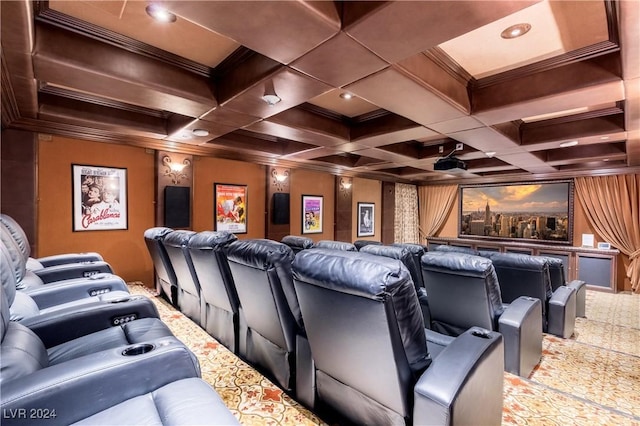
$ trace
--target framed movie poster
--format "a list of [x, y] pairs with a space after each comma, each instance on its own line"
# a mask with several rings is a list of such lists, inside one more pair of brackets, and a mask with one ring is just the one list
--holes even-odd
[[357, 237], [374, 236], [375, 230], [375, 204], [366, 202], [358, 202], [357, 208], [358, 214]]
[[220, 183], [214, 183], [215, 218], [214, 223], [214, 230], [219, 231], [225, 231], [237, 234], [247, 233], [247, 185], [240, 185]]
[[73, 231], [116, 230], [124, 230], [128, 229], [127, 190], [127, 170], [121, 168], [80, 165], [72, 164], [73, 220]]
[[323, 196], [306, 195], [302, 195], [302, 234], [323, 233]]

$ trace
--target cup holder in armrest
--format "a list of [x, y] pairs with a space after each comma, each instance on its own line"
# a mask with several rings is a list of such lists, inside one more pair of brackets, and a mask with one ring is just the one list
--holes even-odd
[[129, 347], [122, 351], [122, 355], [126, 356], [130, 356], [139, 355], [147, 353], [151, 351], [155, 348], [155, 346], [151, 344], [138, 344], [140, 345], [136, 345]]

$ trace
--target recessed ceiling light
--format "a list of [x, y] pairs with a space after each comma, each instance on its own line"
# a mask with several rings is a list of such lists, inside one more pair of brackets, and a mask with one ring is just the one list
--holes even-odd
[[176, 15], [170, 12], [164, 8], [154, 3], [148, 5], [145, 9], [147, 14], [157, 21], [168, 23], [174, 23], [177, 19]]
[[505, 39], [511, 39], [519, 37], [525, 34], [530, 31], [531, 25], [527, 23], [521, 23], [510, 26], [501, 32], [501, 37]]
[[607, 162], [611, 160], [608, 158], [606, 158], [601, 161]]
[[484, 153], [486, 154], [484, 155], [487, 155], [487, 157], [491, 158], [496, 155], [496, 152], [494, 151], [488, 151]]
[[346, 93], [341, 93], [340, 96], [343, 99], [348, 100], [352, 99], [353, 95], [351, 93], [345, 92]]
[[203, 137], [209, 135], [209, 131], [205, 129], [193, 129], [192, 132], [195, 136]]
[[579, 142], [576, 140], [572, 140], [574, 141], [569, 141], [561, 143], [559, 146], [563, 148], [569, 147], [573, 146], [578, 145]]
[[599, 138], [602, 140], [607, 140], [610, 138], [607, 136], [603, 136]]

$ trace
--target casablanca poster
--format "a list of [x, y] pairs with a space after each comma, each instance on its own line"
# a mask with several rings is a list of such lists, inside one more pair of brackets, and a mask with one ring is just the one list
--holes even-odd
[[215, 231], [225, 231], [237, 234], [247, 233], [247, 186], [230, 184], [214, 183], [214, 197], [216, 205]]
[[323, 196], [302, 195], [302, 234], [322, 233], [323, 205]]
[[73, 231], [116, 230], [126, 230], [128, 226], [126, 189], [127, 190], [126, 169], [96, 166], [78, 165], [73, 164], [72, 168], [73, 196]]

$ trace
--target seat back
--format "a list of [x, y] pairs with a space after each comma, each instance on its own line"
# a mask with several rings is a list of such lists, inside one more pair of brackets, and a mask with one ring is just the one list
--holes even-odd
[[[394, 259], [400, 260], [409, 272], [415, 288], [418, 290], [418, 284], [416, 278], [421, 275], [421, 271], [415, 267], [413, 256], [406, 248], [393, 246], [381, 245], [368, 245], [363, 247], [358, 251], [378, 256], [382, 256]], [[422, 281], [421, 277], [419, 281]]]
[[156, 287], [172, 304], [176, 305], [177, 299], [177, 282], [174, 270], [169, 259], [162, 241], [166, 235], [173, 231], [173, 229], [164, 227], [155, 227], [146, 230], [144, 234], [144, 239], [153, 263], [156, 275]]
[[229, 245], [227, 256], [240, 303], [248, 328], [245, 348], [241, 343], [239, 354], [270, 376], [284, 389], [291, 390], [293, 385], [292, 377], [294, 361], [296, 334], [304, 334], [304, 327], [291, 273], [291, 264], [295, 256], [291, 248], [284, 244], [275, 241], [263, 239], [237, 240]]
[[295, 255], [301, 250], [308, 249], [314, 247], [314, 243], [313, 240], [307, 237], [290, 235], [288, 235], [282, 238], [281, 242], [291, 247]]
[[565, 273], [563, 261], [558, 258], [547, 256], [543, 256], [548, 265], [549, 269], [550, 284], [552, 292], [554, 292], [560, 287], [566, 285]]
[[16, 285], [18, 289], [22, 289], [26, 286], [22, 283], [26, 275], [26, 261], [17, 243], [13, 238], [7, 228], [3, 226], [4, 227], [0, 227], [0, 240], [7, 252], [7, 258], [8, 262], [2, 265], [3, 269], [9, 267], [14, 274]]
[[178, 230], [169, 233], [161, 240], [176, 277], [177, 293], [177, 306], [180, 311], [199, 325], [201, 325], [201, 315], [200, 284], [194, 270], [190, 253], [187, 246], [191, 238], [195, 235], [195, 231], [182, 230]]
[[18, 246], [21, 253], [26, 262], [30, 255], [30, 245], [26, 234], [21, 226], [12, 217], [5, 214], [0, 214], [0, 223], [9, 231], [11, 236], [15, 241]]
[[360, 240], [355, 240], [353, 244], [359, 252], [361, 250], [360, 249], [368, 245], [381, 245], [383, 244], [379, 241], [358, 239]]
[[355, 424], [403, 424], [411, 416], [413, 387], [418, 376], [430, 365], [422, 317], [409, 272], [399, 260], [363, 253], [314, 248], [297, 254], [293, 264], [294, 279], [316, 368], [317, 394], [320, 402], [334, 409]]
[[321, 240], [314, 245], [315, 248], [319, 248], [336, 250], [349, 251], [358, 251], [354, 244], [347, 242], [336, 241], [330, 240]]
[[204, 231], [198, 233], [191, 238], [187, 245], [195, 273], [200, 284], [201, 312], [202, 310], [201, 325], [207, 332], [235, 353], [238, 353], [238, 340], [239, 326], [238, 321], [239, 301], [227, 259], [226, 251], [231, 243], [238, 239], [234, 234], [223, 231]]
[[480, 255], [479, 251], [469, 247], [456, 246], [452, 245], [441, 244], [437, 246], [431, 251], [452, 252], [478, 256]]
[[492, 262], [486, 258], [464, 254], [465, 253], [429, 251], [421, 258], [421, 267], [426, 290], [428, 295], [433, 330], [445, 334], [456, 336], [473, 326], [477, 326], [494, 331], [498, 331], [498, 319], [504, 310], [501, 299], [500, 286]]
[[405, 248], [411, 253], [415, 267], [418, 272], [417, 276], [414, 278], [412, 273], [412, 277], [415, 285], [417, 283], [416, 287], [420, 287], [424, 288], [424, 284], [421, 272], [421, 268], [420, 264], [421, 258], [427, 250], [425, 247], [419, 244], [409, 243], [393, 243], [392, 246]]
[[500, 284], [503, 303], [509, 303], [521, 296], [529, 296], [542, 300], [543, 317], [546, 315], [546, 307], [548, 300], [552, 297], [552, 293], [549, 272], [549, 268], [546, 258], [524, 254], [512, 253], [483, 252], [485, 256], [492, 261]]

